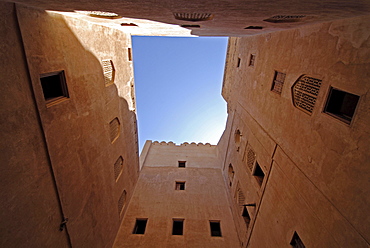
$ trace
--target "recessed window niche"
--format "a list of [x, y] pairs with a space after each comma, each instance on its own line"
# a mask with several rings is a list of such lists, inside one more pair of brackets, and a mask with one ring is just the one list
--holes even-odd
[[44, 97], [44, 98], [46, 102], [46, 106], [49, 107], [60, 102], [65, 100], [69, 98], [69, 95], [66, 82], [65, 75], [64, 71], [56, 71], [58, 72], [53, 72], [40, 75], [40, 80]]

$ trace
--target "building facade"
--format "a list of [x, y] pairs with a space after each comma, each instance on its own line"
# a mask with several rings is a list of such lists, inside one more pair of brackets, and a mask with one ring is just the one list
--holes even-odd
[[[221, 164], [218, 159], [216, 146], [208, 144], [184, 143], [178, 146], [173, 143], [147, 141], [140, 158], [143, 162], [138, 182], [113, 247], [238, 247], [239, 243], [232, 215], [230, 209], [227, 194], [222, 175]], [[137, 226], [140, 221], [146, 221], [145, 231], [138, 233]]]
[[[20, 1], [14, 2], [0, 1], [0, 75], [1, 79], [0, 158], [1, 211], [0, 240], [1, 247], [203, 247], [368, 247], [370, 242], [369, 195], [370, 135], [369, 131], [370, 5], [369, 1], [310, 1], [250, 2], [238, 1], [230, 2], [166, 1], [153, 3], [149, 1], [132, 2], [72, 1]], [[228, 119], [225, 131], [217, 146], [206, 144], [182, 144], [147, 142], [139, 161], [131, 44], [131, 35], [230, 35], [222, 94], [228, 105]]]

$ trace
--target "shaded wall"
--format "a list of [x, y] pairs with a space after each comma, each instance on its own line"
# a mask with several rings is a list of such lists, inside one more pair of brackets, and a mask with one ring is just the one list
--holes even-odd
[[58, 201], [58, 197], [51, 170], [48, 152], [42, 127], [36, 107], [22, 42], [18, 26], [15, 7], [13, 3], [0, 3], [0, 58], [0, 73], [2, 89], [0, 92], [1, 96], [0, 121], [1, 136], [0, 143], [0, 164], [1, 206], [0, 247], [39, 247], [41, 244], [46, 247], [68, 247], [68, 239], [66, 231], [60, 232], [59, 227], [62, 220], [62, 213]]
[[[17, 31], [15, 13], [9, 17], [13, 26], [3, 31], [12, 35], [15, 44], [4, 41], [10, 51], [4, 59], [12, 61], [7, 67], [13, 78], [8, 84], [9, 100], [6, 104], [17, 111], [3, 113], [16, 124], [3, 123], [5, 131], [9, 129], [9, 135], [4, 141], [11, 140], [10, 135], [19, 135], [20, 137], [11, 141], [14, 145], [5, 148], [11, 155], [5, 163], [4, 181], [8, 182], [3, 189], [10, 199], [6, 204], [4, 214], [22, 216], [21, 220], [15, 224], [6, 225], [9, 238], [5, 239], [5, 246], [13, 246], [12, 238], [22, 234], [24, 237], [18, 241], [20, 245], [29, 244], [25, 239], [34, 240], [34, 246], [43, 246], [48, 243], [52, 246], [66, 246], [57, 239], [65, 240], [65, 232], [58, 231], [62, 216], [69, 218], [66, 225], [73, 247], [111, 247], [125, 210], [120, 211], [119, 199], [125, 189], [126, 195], [122, 201], [129, 200], [138, 176], [138, 152], [132, 66], [127, 53], [131, 38], [124, 33], [57, 14], [17, 5], [17, 14], [22, 35], [26, 58], [22, 57], [20, 35], [11, 33]], [[64, 70], [70, 98], [51, 106], [46, 105], [40, 82], [40, 74]], [[116, 69], [114, 84], [106, 86], [104, 82], [102, 63], [104, 59], [112, 60]], [[23, 184], [10, 184], [14, 167], [28, 160], [27, 167], [39, 168], [16, 175]], [[123, 159], [123, 171], [116, 181], [113, 165], [121, 155]], [[110, 123], [115, 118], [119, 119], [118, 138], [112, 141]], [[62, 207], [62, 214], [58, 208], [57, 191]], [[50, 171], [50, 165], [55, 175], [55, 188]], [[28, 233], [30, 227], [35, 232], [34, 236]], [[32, 198], [33, 194], [43, 199], [39, 200]], [[26, 70], [27, 64], [29, 69], [29, 79]], [[14, 81], [19, 82], [19, 86], [15, 85]], [[30, 91], [31, 84], [34, 95]], [[10, 226], [16, 226], [13, 231]]]
[[[243, 242], [251, 247], [288, 247], [294, 232], [297, 232], [307, 247], [367, 247], [370, 239], [369, 234], [370, 227], [367, 215], [369, 203], [369, 145], [370, 138], [368, 130], [369, 120], [369, 108], [368, 93], [370, 85], [368, 79], [370, 66], [369, 53], [369, 16], [309, 26], [294, 30], [290, 30], [246, 38], [231, 38], [229, 42], [229, 55], [225, 72], [223, 95], [228, 102], [229, 117], [227, 127], [230, 131], [230, 136], [224, 135], [219, 144], [228, 144], [229, 149], [225, 150], [224, 177], [228, 182], [227, 165], [232, 164], [235, 171], [234, 186], [230, 188], [230, 199], [234, 199], [233, 212], [237, 222], [239, 236]], [[360, 96], [356, 111], [350, 125], [323, 112], [330, 86]], [[294, 106], [292, 99], [292, 86], [302, 74], [323, 80], [311, 115]], [[245, 196], [245, 203], [256, 203], [256, 207], [246, 207], [251, 215], [251, 222], [246, 229], [235, 195], [237, 188], [241, 189]], [[286, 74], [281, 94], [271, 91], [275, 70]], [[262, 187], [253, 176], [256, 160], [265, 174]], [[254, 66], [250, 66], [250, 54], [256, 55]], [[239, 142], [235, 134], [238, 129], [242, 135]], [[250, 157], [254, 158], [252, 168], [249, 167]]]

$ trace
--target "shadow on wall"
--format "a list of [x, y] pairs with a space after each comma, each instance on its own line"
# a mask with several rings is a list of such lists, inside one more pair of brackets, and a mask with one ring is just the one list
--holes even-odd
[[[68, 246], [68, 232], [73, 247], [111, 247], [120, 224], [124, 211], [119, 211], [119, 199], [125, 189], [129, 200], [138, 176], [138, 155], [135, 112], [131, 111], [125, 98], [119, 96], [116, 84], [105, 87], [101, 62], [103, 56], [115, 56], [114, 60], [119, 60], [122, 53], [106, 50], [102, 44], [110, 37], [104, 31], [96, 33], [97, 29], [86, 29], [86, 26], [74, 26], [80, 36], [89, 36], [90, 42], [82, 45], [79, 38], [60, 15], [9, 3], [1, 3], [1, 40], [2, 48], [1, 59], [1, 80], [6, 88], [1, 92], [2, 102], [0, 127], [3, 134], [0, 142], [1, 154], [1, 205], [3, 210], [0, 216], [2, 220], [1, 247], [43, 246], [64, 247]], [[40, 80], [41, 74], [64, 71], [69, 98], [51, 106], [47, 106]], [[109, 123], [116, 118], [120, 120], [117, 137], [112, 143], [111, 139]], [[114, 174], [114, 164], [120, 156], [124, 158], [123, 171], [117, 181]], [[63, 216], [68, 219], [67, 226], [60, 231]], [[117, 76], [117, 84], [128, 82]]]

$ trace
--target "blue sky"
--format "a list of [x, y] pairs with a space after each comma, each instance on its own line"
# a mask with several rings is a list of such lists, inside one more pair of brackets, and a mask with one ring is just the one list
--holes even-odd
[[221, 96], [221, 91], [227, 45], [227, 38], [221, 37], [154, 37], [132, 36], [136, 99], [138, 119], [139, 141], [140, 152], [146, 140], [172, 141], [178, 144], [185, 142], [199, 142], [217, 144], [226, 124], [226, 103]]

